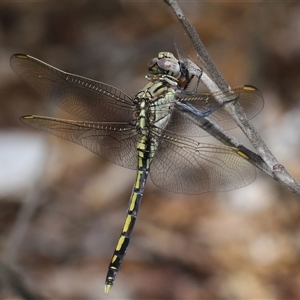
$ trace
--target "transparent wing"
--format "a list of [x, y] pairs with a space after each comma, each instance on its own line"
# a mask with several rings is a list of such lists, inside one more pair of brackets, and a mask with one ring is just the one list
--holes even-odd
[[133, 108], [132, 98], [120, 90], [112, 86], [96, 81], [62, 71], [47, 64], [35, 58], [28, 55], [18, 54], [14, 54], [10, 60], [12, 69], [23, 79], [44, 96], [54, 102], [57, 106], [70, 113], [80, 118], [92, 121], [117, 121], [124, 122], [132, 120]]
[[172, 192], [187, 194], [198, 194], [211, 191], [227, 191], [242, 187], [252, 182], [256, 177], [255, 169], [246, 159], [239, 155], [237, 149], [224, 146], [199, 143], [193, 140], [169, 132], [156, 129], [152, 131], [153, 136], [157, 136], [158, 142], [158, 148], [152, 161], [150, 169], [150, 175], [153, 182], [157, 186]]
[[[261, 92], [257, 88], [247, 85], [242, 87], [238, 87], [231, 90], [213, 93], [197, 93], [193, 95], [187, 95], [178, 93], [176, 96], [180, 99], [192, 105], [201, 112], [206, 112], [212, 110], [216, 107], [220, 106], [220, 103], [215, 99], [219, 98], [222, 102], [231, 101], [238, 101], [243, 108], [249, 120], [256, 116], [264, 107], [264, 100]], [[179, 112], [175, 108], [169, 123], [167, 129], [182, 135], [193, 136], [203, 136], [208, 135], [206, 131], [201, 129], [194, 123]], [[237, 126], [231, 117], [222, 106], [219, 108], [211, 113], [207, 118], [226, 130], [231, 129]]]
[[27, 116], [21, 117], [21, 121], [28, 125], [45, 131], [62, 138], [80, 145], [100, 156], [114, 163], [127, 168], [136, 169], [137, 160], [136, 155], [136, 147], [139, 137], [131, 124], [123, 123], [119, 123], [80, 121], [67, 120], [40, 116]]

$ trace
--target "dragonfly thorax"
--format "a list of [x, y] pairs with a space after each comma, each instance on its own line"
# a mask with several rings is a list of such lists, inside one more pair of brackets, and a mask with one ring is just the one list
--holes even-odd
[[158, 127], [164, 128], [168, 122], [171, 111], [171, 109], [174, 105], [175, 93], [175, 89], [171, 88], [169, 84], [164, 81], [152, 81], [147, 85], [135, 96], [134, 101], [136, 105], [135, 117], [137, 117], [138, 123], [138, 127], [141, 128], [150, 126], [154, 125]]

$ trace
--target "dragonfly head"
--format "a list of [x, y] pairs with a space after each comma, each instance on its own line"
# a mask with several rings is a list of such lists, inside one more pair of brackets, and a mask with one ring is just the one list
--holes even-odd
[[184, 87], [186, 82], [188, 81], [188, 71], [183, 64], [179, 62], [179, 61], [172, 53], [168, 52], [159, 52], [157, 56], [157, 57], [151, 59], [148, 64], [148, 70], [151, 75], [159, 76], [164, 75], [172, 76], [178, 80], [178, 83], [180, 87]]
[[163, 74], [166, 75], [170, 75], [176, 78], [180, 77], [181, 75], [180, 71], [181, 71], [179, 62], [172, 53], [168, 52], [159, 52], [157, 56], [149, 61], [148, 65], [148, 69], [149, 73], [155, 75], [159, 75]]

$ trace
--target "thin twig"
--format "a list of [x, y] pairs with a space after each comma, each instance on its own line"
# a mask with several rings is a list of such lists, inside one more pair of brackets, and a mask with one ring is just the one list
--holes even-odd
[[[276, 159], [264, 142], [256, 130], [248, 120], [241, 106], [237, 103], [231, 104], [229, 103], [225, 108], [250, 141], [258, 153], [261, 163], [257, 159], [255, 164], [251, 161], [254, 165], [283, 185], [293, 193], [300, 198], [300, 185], [286, 170]], [[209, 73], [215, 85], [213, 85], [206, 83], [206, 85], [212, 93], [220, 90], [224, 90], [230, 88], [218, 70], [208, 54], [195, 29], [186, 18], [176, 0], [162, 0], [170, 6], [171, 6], [174, 12], [187, 34], [190, 38], [199, 58]], [[192, 111], [187, 109], [186, 113], [201, 127], [201, 120], [198, 124], [197, 118], [194, 117]], [[250, 150], [246, 148], [245, 151], [249, 151], [258, 158], [258, 156]], [[182, 112], [185, 108], [181, 108]]]
[[200, 127], [205, 130], [211, 135], [224, 144], [228, 146], [237, 148], [248, 156], [249, 162], [265, 173], [272, 177], [274, 177], [272, 172], [270, 172], [269, 168], [261, 158], [261, 157], [249, 149], [228, 133], [220, 128], [217, 124], [213, 123], [213, 121], [208, 119], [204, 116], [191, 105], [187, 103], [180, 101], [176, 101], [176, 108], [182, 112], [188, 118], [198, 125]]
[[[15, 223], [7, 240], [5, 249], [3, 255], [3, 259], [6, 263], [11, 265], [15, 264], [18, 258], [19, 251], [23, 242], [26, 237], [27, 231], [32, 217], [38, 208], [39, 204], [38, 202], [41, 197], [42, 187], [43, 174], [46, 168], [46, 164], [47, 162], [46, 157], [48, 157], [48, 152], [49, 150], [45, 150], [45, 154], [42, 163], [38, 172], [36, 173], [33, 185], [31, 187], [26, 194], [23, 200], [23, 204], [18, 214], [17, 219]], [[49, 149], [49, 147], [45, 148]]]
[[0, 277], [2, 282], [7, 285], [18, 295], [23, 299], [26, 300], [37, 300], [46, 299], [46, 298], [38, 294], [34, 291], [32, 289], [27, 283], [26, 276], [24, 273], [8, 264], [1, 262], [0, 263]]

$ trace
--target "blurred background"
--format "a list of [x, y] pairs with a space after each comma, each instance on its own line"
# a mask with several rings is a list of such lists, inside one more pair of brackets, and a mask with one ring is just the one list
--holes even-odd
[[[170, 8], [161, 1], [80, 1], [0, 2], [0, 251], [0, 298], [31, 299], [93, 298], [98, 299], [249, 299], [294, 299], [300, 296], [300, 202], [295, 196], [258, 170], [256, 182], [244, 188], [226, 193], [213, 193], [191, 196], [168, 193], [148, 182], [133, 237], [121, 270], [109, 296], [103, 296], [103, 286], [108, 265], [123, 224], [128, 201], [136, 172], [109, 163], [81, 147], [25, 126], [19, 120], [20, 115], [35, 114], [63, 117], [64, 113], [47, 102], [12, 71], [9, 64], [10, 56], [15, 53], [27, 53], [63, 70], [111, 84], [133, 95], [147, 83], [144, 77], [148, 61], [160, 51], [174, 51], [174, 39], [186, 53], [195, 59], [195, 53]], [[179, 2], [187, 17], [196, 28], [213, 61], [231, 86], [250, 84], [259, 88], [265, 97], [265, 109], [252, 121], [276, 157], [296, 179], [300, 180], [300, 106], [300, 2], [204, 2]], [[244, 138], [236, 131], [237, 136]]]

